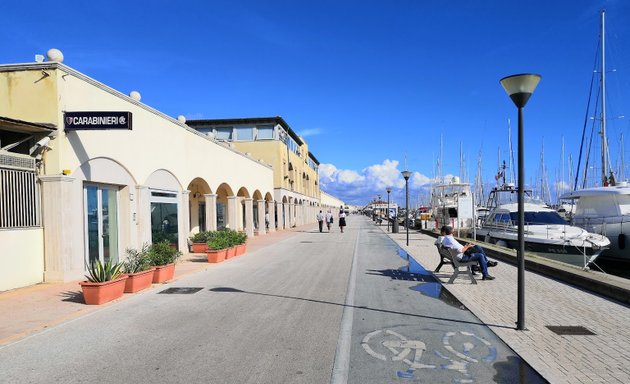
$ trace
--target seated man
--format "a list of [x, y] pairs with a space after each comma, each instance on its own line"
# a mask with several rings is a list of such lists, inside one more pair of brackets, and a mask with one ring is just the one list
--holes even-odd
[[[498, 262], [489, 260], [488, 259], [486, 254], [482, 247], [478, 245], [474, 245], [464, 253], [469, 256], [475, 253], [482, 254], [485, 259], [486, 263], [488, 267], [493, 267], [499, 264]], [[443, 225], [440, 230], [440, 235], [433, 244], [437, 245], [442, 245], [445, 234], [446, 228], [449, 226]], [[473, 268], [473, 272], [479, 271], [479, 267], [475, 266]], [[452, 228], [451, 231], [452, 233]]]
[[457, 240], [455, 240], [452, 234], [452, 227], [445, 225], [444, 230], [445, 235], [442, 240], [442, 245], [447, 248], [451, 248], [457, 251], [457, 259], [461, 262], [476, 261], [479, 263], [483, 277], [482, 280], [494, 280], [493, 276], [489, 275], [487, 260], [485, 254], [481, 253], [466, 254], [468, 250], [474, 247], [473, 243], [465, 246], [461, 245]]

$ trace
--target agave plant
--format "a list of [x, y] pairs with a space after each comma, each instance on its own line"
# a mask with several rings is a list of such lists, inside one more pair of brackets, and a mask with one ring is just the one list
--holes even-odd
[[104, 282], [114, 280], [118, 278], [122, 273], [123, 262], [116, 263], [112, 263], [112, 258], [107, 263], [103, 264], [98, 259], [96, 262], [92, 262], [88, 271], [89, 275], [85, 275], [89, 282]]

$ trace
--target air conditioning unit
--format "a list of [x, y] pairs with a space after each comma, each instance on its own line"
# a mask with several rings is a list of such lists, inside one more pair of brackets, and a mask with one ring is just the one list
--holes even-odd
[[36, 165], [35, 158], [28, 155], [9, 152], [8, 151], [0, 150], [0, 168], [9, 169], [31, 171], [36, 171]]

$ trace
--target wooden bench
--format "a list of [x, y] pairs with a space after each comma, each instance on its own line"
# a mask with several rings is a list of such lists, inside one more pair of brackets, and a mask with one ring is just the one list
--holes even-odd
[[454, 271], [453, 275], [449, 279], [448, 283], [452, 284], [459, 274], [461, 266], [466, 268], [466, 272], [470, 279], [472, 284], [478, 284], [474, 277], [471, 267], [475, 265], [479, 265], [477, 261], [461, 262], [457, 259], [455, 250], [443, 246], [439, 244], [435, 247], [437, 247], [440, 258], [440, 262], [438, 266], [434, 272], [439, 272], [440, 269], [444, 264], [449, 263], [453, 266]]

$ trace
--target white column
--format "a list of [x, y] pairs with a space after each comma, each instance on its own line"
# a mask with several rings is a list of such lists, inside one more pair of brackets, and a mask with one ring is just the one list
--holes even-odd
[[226, 213], [227, 221], [227, 226], [231, 229], [238, 230], [239, 227], [238, 222], [238, 206], [239, 200], [238, 196], [228, 196], [227, 199], [228, 204], [227, 205], [227, 215]]
[[254, 232], [253, 209], [253, 198], [244, 198], [245, 214], [245, 227], [244, 229], [249, 238], [254, 236]]
[[141, 247], [145, 244], [151, 244], [152, 240], [151, 222], [150, 191], [148, 187], [140, 185], [136, 186], [136, 200], [137, 204], [136, 209], [137, 214], [136, 217], [137, 232], [138, 238], [138, 243]]
[[289, 210], [290, 204], [288, 203], [284, 203], [282, 204], [283, 210], [283, 215], [282, 213], [283, 219], [282, 224], [284, 229], [290, 228], [289, 221]]
[[275, 202], [273, 201], [269, 201], [267, 205], [267, 208], [269, 216], [269, 222], [270, 220], [269, 227], [269, 232], [274, 232], [276, 231], [275, 222]]
[[184, 253], [188, 253], [188, 243], [187, 241], [190, 236], [190, 221], [189, 206], [190, 202], [189, 197], [190, 191], [185, 190], [181, 192], [179, 215], [178, 213], [178, 248], [180, 252]]
[[207, 231], [217, 231], [217, 209], [216, 211], [217, 194], [204, 194], [206, 215], [205, 217], [206, 223], [206, 227]]
[[[259, 235], [263, 235], [266, 234], [265, 218], [266, 206], [265, 201], [263, 200], [258, 200], [257, 202], [258, 214], [258, 226], [259, 230], [258, 231]], [[270, 228], [271, 226], [271, 217], [270, 219]]]

